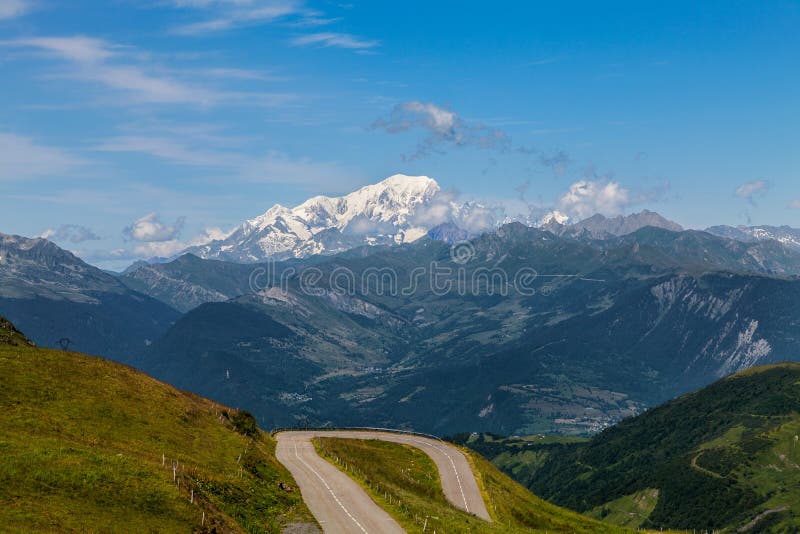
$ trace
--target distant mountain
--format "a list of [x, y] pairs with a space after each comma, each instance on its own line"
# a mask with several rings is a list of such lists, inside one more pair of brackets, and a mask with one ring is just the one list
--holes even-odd
[[151, 261], [141, 260], [137, 260], [125, 269], [120, 273], [115, 274], [122, 275], [126, 275], [132, 273], [140, 268], [149, 266], [150, 265], [156, 265], [164, 262]]
[[417, 211], [431, 202], [441, 190], [435, 180], [422, 176], [394, 175], [377, 184], [366, 186], [342, 197], [316, 196], [294, 208], [275, 205], [262, 215], [245, 222], [224, 239], [188, 249], [187, 252], [200, 257], [247, 263], [261, 261], [268, 258], [279, 259], [294, 257], [305, 257], [316, 254], [332, 254], [364, 245], [408, 243], [425, 236], [429, 227]]
[[773, 240], [796, 250], [800, 250], [800, 229], [793, 228], [788, 226], [735, 226], [710, 226], [706, 231], [715, 235], [746, 242], [764, 241]]
[[475, 237], [475, 234], [463, 229], [452, 223], [444, 223], [429, 230], [427, 236], [434, 240], [452, 244], [468, 240], [469, 239]]
[[541, 227], [559, 236], [584, 237], [595, 239], [606, 239], [610, 237], [626, 235], [646, 227], [653, 227], [678, 232], [684, 230], [681, 226], [652, 211], [645, 210], [641, 212], [625, 216], [620, 215], [609, 218], [599, 214], [572, 224], [558, 222], [557, 218], [551, 216]]
[[[778, 275], [800, 275], [800, 253], [794, 252], [773, 241], [747, 243], [721, 238], [704, 232], [692, 231], [676, 232], [654, 227], [645, 227], [620, 237], [608, 236], [603, 240], [587, 240], [592, 247], [603, 249], [608, 256], [624, 254], [619, 260], [629, 262], [631, 266], [646, 264], [701, 274], [709, 270]], [[215, 260], [204, 260], [193, 255], [187, 254], [167, 263], [149, 264], [143, 261], [116, 277], [131, 289], [144, 293], [182, 312], [187, 312], [204, 303], [224, 301], [252, 293], [252, 278], [267, 266], [284, 271], [294, 266], [303, 267], [326, 261], [326, 257], [322, 256], [265, 264], [240, 264]], [[453, 244], [475, 239], [475, 235], [451, 223], [445, 223], [430, 230], [428, 236], [432, 240]], [[342, 258], [368, 257], [379, 252], [378, 247], [363, 246], [341, 253]]]
[[[658, 403], [741, 369], [758, 364], [800, 358], [800, 281], [789, 274], [800, 272], [800, 256], [773, 242], [745, 244], [698, 232], [674, 232], [649, 226], [627, 235], [599, 240], [558, 237], [547, 231], [512, 223], [457, 247], [429, 239], [394, 247], [364, 247], [338, 255], [272, 264], [273, 273], [255, 273], [256, 290], [225, 302], [210, 302], [193, 309], [153, 345], [142, 366], [160, 378], [229, 403], [248, 403], [267, 426], [299, 423], [382, 424], [446, 433], [467, 429], [526, 434], [537, 432], [585, 433], [595, 431]], [[170, 266], [172, 280], [189, 279], [200, 286], [208, 279], [221, 289], [221, 277], [202, 274], [209, 260], [189, 260]], [[230, 273], [232, 287], [242, 288], [253, 276], [215, 263], [209, 271]], [[431, 282], [430, 272], [419, 275], [420, 266], [449, 272], [450, 282]], [[518, 273], [527, 273], [532, 292], [519, 292], [512, 285]]]
[[744, 371], [622, 422], [583, 443], [566, 443], [544, 439], [500, 439], [495, 436], [460, 436], [457, 440], [488, 456], [496, 464], [541, 497], [604, 520], [631, 527], [737, 532], [797, 532], [800, 524], [800, 445], [797, 437], [800, 426], [800, 364], [778, 364]]
[[152, 298], [129, 289], [115, 277], [87, 264], [69, 252], [44, 239], [34, 239], [0, 234], [0, 314], [6, 317], [29, 335], [38, 345], [48, 347], [60, 346], [59, 340], [69, 338], [69, 347], [89, 353], [100, 354], [128, 363], [132, 362], [145, 351], [147, 344], [160, 337], [179, 315], [177, 311]]
[[146, 294], [167, 304], [178, 311], [186, 312], [204, 303], [225, 301], [251, 292], [249, 285], [250, 276], [255, 266], [212, 260], [203, 260], [191, 254], [186, 254], [169, 263], [150, 264], [144, 263], [133, 269], [127, 269], [118, 279], [132, 289]]
[[630, 245], [630, 258], [659, 265], [667, 265], [699, 273], [710, 270], [756, 273], [775, 275], [800, 275], [800, 251], [794, 251], [775, 241], [747, 242], [723, 238], [704, 232], [692, 230], [677, 232], [654, 227], [646, 227], [615, 239], [610, 238], [598, 244], [613, 250], [621, 244]]

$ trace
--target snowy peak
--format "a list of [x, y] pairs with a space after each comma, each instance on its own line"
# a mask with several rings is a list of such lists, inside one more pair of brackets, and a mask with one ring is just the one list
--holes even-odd
[[366, 186], [352, 193], [336, 198], [321, 196], [313, 197], [291, 211], [294, 215], [318, 226], [325, 227], [334, 226], [343, 231], [352, 221], [362, 218], [377, 222], [404, 223], [417, 206], [432, 199], [441, 189], [434, 180], [424, 176], [408, 176], [399, 174], [390, 177], [376, 184]]
[[710, 227], [705, 230], [712, 234], [745, 242], [768, 241], [770, 240], [777, 241], [786, 246], [800, 251], [800, 229], [794, 228], [787, 226], [770, 226], [766, 225], [758, 226], [738, 226], [736, 227], [723, 225]]
[[186, 250], [203, 258], [214, 258], [240, 262], [253, 262], [271, 258], [303, 257], [314, 254], [331, 254], [366, 244], [370, 245], [411, 242], [427, 234], [427, 228], [415, 223], [414, 215], [421, 206], [429, 204], [441, 190], [437, 182], [429, 177], [396, 174], [374, 185], [368, 185], [341, 197], [315, 196], [292, 209], [276, 204], [265, 213], [242, 224], [224, 239]]

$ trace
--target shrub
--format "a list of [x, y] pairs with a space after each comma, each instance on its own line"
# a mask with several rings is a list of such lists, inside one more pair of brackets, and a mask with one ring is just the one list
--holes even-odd
[[258, 428], [255, 417], [249, 412], [245, 410], [240, 410], [232, 416], [231, 421], [235, 429], [242, 434], [251, 437], [255, 437], [258, 433]]

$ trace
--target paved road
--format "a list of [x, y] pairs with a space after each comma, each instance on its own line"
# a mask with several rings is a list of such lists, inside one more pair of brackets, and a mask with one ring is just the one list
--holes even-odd
[[404, 532], [402, 528], [354, 482], [331, 464], [318, 456], [311, 442], [312, 437], [336, 437], [354, 439], [377, 439], [410, 445], [420, 449], [430, 456], [437, 466], [446, 498], [456, 507], [486, 520], [491, 520], [468, 462], [463, 453], [450, 445], [431, 439], [408, 435], [378, 432], [352, 431], [298, 431], [278, 433], [276, 454], [279, 461], [289, 469], [299, 486], [305, 502], [327, 533], [387, 533]]

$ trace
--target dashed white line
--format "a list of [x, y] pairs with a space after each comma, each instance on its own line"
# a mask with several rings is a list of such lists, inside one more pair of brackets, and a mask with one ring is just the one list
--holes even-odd
[[342, 503], [323, 477], [310, 465], [299, 456], [297, 443], [295, 440], [294, 446], [296, 458], [313, 473], [320, 480], [336, 502], [346, 514], [359, 528], [364, 534], [368, 534], [367, 530], [363, 527]]

